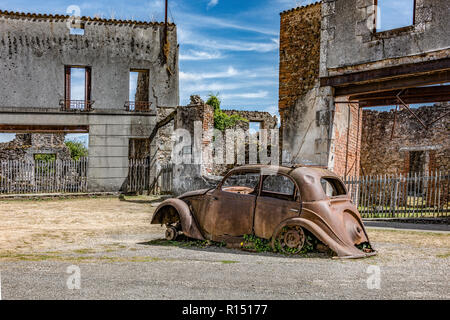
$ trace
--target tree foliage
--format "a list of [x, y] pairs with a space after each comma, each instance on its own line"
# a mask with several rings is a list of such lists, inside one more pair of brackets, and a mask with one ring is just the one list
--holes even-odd
[[220, 109], [221, 102], [217, 95], [210, 94], [208, 99], [206, 103], [214, 108], [214, 127], [222, 131], [226, 129], [234, 127], [238, 121], [243, 121], [248, 122], [249, 120], [238, 115], [228, 115]]
[[82, 142], [74, 141], [66, 141], [65, 144], [70, 150], [71, 158], [74, 160], [78, 160], [82, 157], [87, 157], [88, 155], [88, 150]]
[[47, 162], [51, 162], [56, 160], [56, 155], [54, 154], [35, 154], [34, 156], [34, 160], [37, 161]]

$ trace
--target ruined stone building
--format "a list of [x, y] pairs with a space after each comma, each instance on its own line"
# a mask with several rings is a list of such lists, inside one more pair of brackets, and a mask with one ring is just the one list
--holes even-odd
[[[232, 168], [236, 166], [236, 162], [232, 164], [226, 164], [226, 151], [224, 150], [226, 143], [225, 138], [223, 141], [223, 148], [217, 148], [212, 141], [219, 136], [214, 136], [214, 108], [206, 103], [198, 96], [191, 96], [191, 101], [189, 105], [185, 106], [181, 106], [176, 109], [172, 124], [166, 126], [165, 130], [172, 130], [183, 129], [188, 131], [191, 137], [195, 140], [195, 130], [201, 130], [200, 141], [192, 141], [180, 151], [182, 155], [188, 157], [187, 162], [174, 166], [174, 178], [173, 185], [175, 194], [180, 194], [192, 190], [204, 188], [214, 187], [219, 180]], [[259, 123], [259, 128], [269, 130], [274, 129], [278, 131], [278, 121], [276, 117], [267, 112], [235, 110], [222, 110], [229, 115], [238, 115], [246, 121], [238, 121], [233, 129], [241, 129], [244, 135], [248, 135], [250, 123], [254, 122]], [[221, 149], [222, 158], [222, 162], [208, 158]], [[200, 163], [196, 163], [194, 158], [200, 154], [202, 158]], [[224, 138], [225, 132], [215, 131]], [[232, 148], [234, 153], [239, 151]], [[196, 147], [201, 152], [196, 152]]]
[[0, 161], [9, 160], [29, 161], [33, 161], [37, 155], [54, 155], [55, 159], [66, 160], [71, 159], [70, 150], [65, 144], [65, 135], [61, 133], [55, 134], [30, 133], [17, 134], [12, 141], [4, 143], [0, 143]]
[[[114, 20], [84, 17], [74, 18], [68, 16], [31, 14], [0, 11], [0, 132], [19, 133], [14, 141], [0, 145], [0, 159], [32, 160], [35, 155], [40, 153], [55, 154], [57, 159], [64, 159], [68, 155], [64, 142], [64, 135], [70, 133], [89, 133], [88, 186], [90, 191], [113, 191], [124, 190], [128, 180], [130, 159], [147, 159], [151, 168], [140, 173], [156, 181], [162, 165], [171, 163], [173, 129], [182, 128], [190, 131], [195, 120], [204, 123], [204, 130], [214, 128], [213, 109], [202, 102], [188, 106], [179, 106], [178, 45], [175, 25], [158, 23]], [[202, 179], [202, 176], [222, 172], [222, 167], [208, 167], [200, 165], [193, 169], [188, 166], [182, 166], [177, 174], [180, 190], [189, 190], [193, 185], [182, 186], [183, 177]], [[238, 114], [260, 124], [260, 128], [277, 128], [277, 119], [267, 113], [228, 110], [228, 114]], [[38, 146], [31, 141], [44, 137], [53, 137], [54, 142]], [[83, 88], [76, 87], [73, 81], [75, 74], [80, 74], [81, 69]], [[248, 122], [243, 124], [243, 129], [248, 129]]]
[[[341, 175], [360, 175], [361, 148], [374, 133], [363, 133], [362, 123], [365, 115], [371, 121], [378, 121], [379, 114], [362, 112], [364, 107], [372, 107], [398, 105], [404, 110], [397, 114], [400, 125], [404, 127], [406, 119], [415, 123], [409, 126], [410, 131], [417, 123], [427, 132], [448, 126], [448, 112], [435, 122], [425, 116], [422, 109], [415, 116], [409, 110], [409, 104], [450, 101], [450, 64], [450, 2], [446, 0], [413, 0], [410, 24], [391, 30], [379, 30], [377, 26], [377, 4], [384, 0], [325, 0], [313, 4], [281, 12], [279, 106], [283, 155], [283, 162], [289, 163], [326, 166]], [[387, 166], [398, 167], [398, 161], [382, 162]], [[409, 142], [400, 148], [413, 147]], [[405, 148], [396, 152], [405, 152]], [[432, 131], [427, 137], [433, 136]]]
[[[0, 11], [0, 132], [24, 133], [33, 135], [41, 133], [62, 135], [69, 133], [89, 133], [89, 161], [88, 170], [89, 190], [94, 191], [118, 191], [127, 178], [129, 158], [142, 158], [152, 156], [158, 152], [157, 143], [150, 146], [148, 138], [156, 123], [159, 106], [175, 107], [179, 105], [178, 70], [178, 45], [175, 25], [158, 23], [82, 17], [74, 19], [63, 15], [28, 14], [15, 12]], [[84, 88], [76, 88], [71, 81], [76, 72], [83, 74]], [[135, 92], [130, 92], [130, 76], [137, 73], [137, 84]], [[28, 153], [34, 153], [29, 147]], [[2, 150], [2, 157], [7, 152]], [[164, 46], [166, 38], [168, 45]]]
[[[421, 126], [407, 110], [400, 111], [395, 118], [394, 110], [382, 112], [374, 110], [364, 110], [363, 115], [361, 154], [361, 174], [366, 175], [428, 173], [439, 170], [445, 173], [450, 169], [450, 121], [439, 121], [433, 125], [432, 130], [427, 130]], [[432, 106], [424, 106], [414, 111], [422, 121], [429, 124], [450, 111], [450, 103], [438, 103]], [[397, 121], [394, 127], [394, 117]]]

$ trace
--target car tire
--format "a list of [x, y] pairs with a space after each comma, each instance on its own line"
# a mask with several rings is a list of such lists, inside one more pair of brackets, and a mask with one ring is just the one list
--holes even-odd
[[165, 235], [166, 240], [171, 241], [175, 241], [178, 236], [178, 231], [176, 227], [172, 226], [168, 226], [166, 230]]

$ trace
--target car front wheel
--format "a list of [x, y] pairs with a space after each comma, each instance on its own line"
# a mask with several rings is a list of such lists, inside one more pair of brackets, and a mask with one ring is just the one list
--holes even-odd
[[176, 240], [176, 239], [178, 235], [178, 231], [176, 227], [172, 226], [168, 226], [165, 232], [165, 236], [166, 240], [172, 241]]

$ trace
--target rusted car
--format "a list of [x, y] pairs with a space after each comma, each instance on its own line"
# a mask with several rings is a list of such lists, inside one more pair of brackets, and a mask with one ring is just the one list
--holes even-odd
[[216, 188], [188, 192], [176, 198], [169, 199], [159, 204], [150, 223], [166, 225], [166, 239], [175, 240], [180, 233], [190, 238], [230, 243], [240, 243], [245, 235], [253, 235], [260, 238], [271, 240], [272, 246], [290, 253], [300, 252], [307, 241], [307, 234], [312, 235], [341, 258], [359, 258], [377, 254], [372, 248], [359, 213], [340, 178], [329, 170], [313, 167], [275, 167], [260, 165], [247, 165], [230, 170]]

